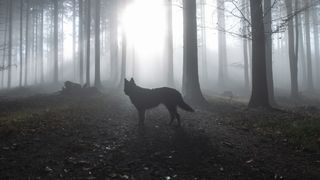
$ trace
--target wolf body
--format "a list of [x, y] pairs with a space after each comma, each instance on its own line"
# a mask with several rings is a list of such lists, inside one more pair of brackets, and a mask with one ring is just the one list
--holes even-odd
[[130, 81], [125, 79], [124, 91], [126, 95], [128, 95], [132, 103], [136, 108], [138, 112], [139, 116], [139, 123], [143, 125], [145, 118], [145, 113], [147, 109], [150, 109], [162, 104], [167, 108], [170, 114], [171, 119], [170, 124], [176, 119], [177, 119], [179, 125], [181, 124], [180, 120], [180, 116], [177, 111], [177, 106], [186, 111], [193, 112], [195, 111], [187, 104], [184, 101], [181, 94], [176, 90], [172, 88], [165, 87], [152, 89], [143, 88], [136, 85], [132, 77]]

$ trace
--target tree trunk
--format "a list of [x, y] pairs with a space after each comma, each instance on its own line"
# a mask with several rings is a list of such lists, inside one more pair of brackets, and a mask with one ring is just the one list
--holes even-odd
[[44, 42], [43, 43], [44, 39], [44, 11], [43, 2], [41, 2], [40, 7], [40, 34], [39, 38], [40, 38], [39, 46], [40, 52], [39, 51], [40, 55], [39, 53], [40, 59], [40, 79], [41, 83], [44, 83], [44, 56], [43, 58], [44, 50], [43, 46]]
[[72, 0], [72, 7], [73, 5], [72, 10], [73, 10], [72, 17], [72, 26], [73, 30], [72, 35], [72, 39], [73, 43], [72, 48], [72, 54], [73, 70], [73, 74], [74, 72], [73, 77], [74, 75], [73, 79], [76, 80], [76, 71], [77, 73], [76, 68], [77, 70], [76, 65], [76, 1], [74, 0]]
[[119, 71], [118, 62], [119, 58], [118, 51], [119, 47], [118, 49], [118, 0], [112, 0], [112, 7], [110, 21], [110, 49], [111, 67], [111, 80], [114, 84], [116, 82], [119, 77]]
[[[308, 91], [313, 91], [314, 89], [313, 81], [312, 68], [312, 61], [311, 50], [310, 33], [311, 35], [310, 28], [310, 9], [307, 9], [305, 12], [305, 24], [306, 43], [307, 67], [307, 87]], [[305, 3], [306, 7], [308, 7], [310, 3], [310, 0], [306, 0]]]
[[256, 107], [263, 107], [270, 108], [269, 99], [267, 78], [266, 65], [265, 39], [264, 28], [264, 23], [260, 20], [263, 19], [262, 0], [250, 0], [252, 31], [252, 94], [249, 103], [249, 107], [255, 108]]
[[87, 40], [86, 38], [86, 85], [89, 86], [90, 86], [90, 39], [91, 19], [91, 1], [89, 0], [87, 0], [87, 20], [86, 28], [87, 26], [86, 33], [87, 33], [86, 36]]
[[183, 53], [183, 90], [185, 97], [191, 101], [198, 103], [202, 103], [206, 101], [205, 100], [202, 94], [200, 87], [198, 69], [198, 58], [197, 35], [197, 30], [196, 7], [196, 0], [183, 0], [183, 42], [184, 46]]
[[218, 83], [220, 87], [220, 88], [224, 89], [228, 81], [227, 58], [227, 48], [226, 43], [225, 24], [225, 14], [224, 12], [225, 8], [225, 4], [224, 0], [217, 0], [218, 22], [218, 43], [219, 63], [219, 67], [218, 72], [219, 70], [218, 79]]
[[[294, 98], [298, 98], [298, 77], [297, 71], [298, 71], [296, 54], [295, 53], [294, 48], [295, 50], [294, 30], [293, 23], [293, 19], [288, 22], [288, 32], [289, 58], [290, 66], [291, 84], [291, 97]], [[285, 0], [287, 12], [288, 17], [292, 15], [293, 11], [292, 3], [294, 3], [290, 0]]]
[[206, 4], [205, 0], [200, 0], [201, 12], [201, 40], [202, 46], [201, 50], [202, 60], [202, 78], [206, 85], [207, 81], [208, 83], [207, 60], [207, 51], [206, 34], [206, 13], [205, 4]]
[[95, 3], [96, 3], [95, 14], [95, 86], [97, 87], [101, 87], [100, 70], [100, 7], [101, 3], [100, 0], [96, 0]]
[[[2, 68], [5, 68], [6, 55], [7, 51], [7, 41], [8, 25], [8, 21], [9, 11], [7, 7], [6, 10], [5, 16], [4, 33], [4, 39], [3, 37], [4, 41], [3, 50], [3, 55]], [[1, 73], [2, 77], [1, 75], [1, 87], [4, 88], [4, 81], [5, 73], [4, 69]], [[8, 8], [9, 3], [10, 2], [6, 1], [6, 5]]]
[[20, 49], [19, 47], [20, 51], [20, 64], [19, 81], [19, 87], [22, 87], [22, 80], [23, 64], [23, 2], [24, 4], [23, 0], [20, 0]]
[[26, 28], [25, 33], [26, 31], [25, 37], [26, 35], [25, 40], [25, 47], [26, 45], [25, 50], [25, 73], [24, 77], [25, 81], [25, 86], [29, 85], [28, 84], [28, 69], [29, 65], [28, 67], [29, 59], [29, 15], [30, 5], [30, 1], [25, 2], [27, 3], [26, 14]]
[[83, 75], [84, 77], [84, 69], [83, 65], [84, 61], [84, 48], [83, 31], [84, 27], [83, 18], [83, 0], [79, 0], [79, 40], [78, 44], [79, 62], [79, 78], [80, 84], [83, 84], [84, 82]]
[[54, 83], [58, 83], [58, 0], [54, 0], [54, 47], [53, 51], [54, 55]]
[[[244, 37], [243, 38], [243, 46], [244, 70], [244, 88], [248, 93], [249, 91], [249, 64], [248, 47], [248, 41], [247, 37], [248, 31], [247, 32], [248, 25], [244, 19], [242, 21], [242, 32]], [[243, 6], [246, 7], [247, 3], [247, 0], [243, 0]], [[247, 8], [244, 8], [243, 13], [244, 14], [246, 15], [248, 10], [247, 9]]]
[[314, 38], [314, 42], [315, 56], [316, 70], [315, 74], [316, 73], [317, 85], [320, 85], [320, 64], [319, 43], [319, 27], [318, 29], [319, 24], [318, 11], [319, 11], [317, 6], [315, 6], [312, 10], [313, 27], [314, 31], [313, 30]]
[[264, 15], [265, 15], [264, 20], [265, 30], [266, 54], [266, 58], [267, 78], [268, 84], [269, 102], [270, 104], [275, 105], [274, 94], [274, 90], [273, 73], [273, 69], [272, 60], [273, 62], [272, 53], [272, 12], [271, 7], [272, 9], [272, 4], [271, 0], [264, 0]]
[[167, 46], [167, 56], [168, 54], [167, 61], [167, 78], [166, 82], [169, 87], [174, 87], [174, 80], [173, 61], [173, 33], [172, 14], [172, 0], [167, 0], [167, 24], [168, 22], [167, 31], [167, 42], [166, 40]]
[[9, 88], [11, 88], [11, 81], [12, 79], [11, 80], [12, 66], [11, 68], [12, 64], [12, 56], [13, 56], [12, 52], [12, 48], [13, 34], [12, 36], [13, 30], [13, 1], [11, 0], [9, 2], [9, 33], [8, 50], [8, 75], [7, 79], [8, 77], [7, 86]]
[[124, 30], [122, 30], [122, 50], [121, 65], [121, 69], [120, 82], [119, 86], [121, 89], [124, 85], [124, 80], [126, 77], [126, 69], [127, 53], [127, 42], [126, 35]]

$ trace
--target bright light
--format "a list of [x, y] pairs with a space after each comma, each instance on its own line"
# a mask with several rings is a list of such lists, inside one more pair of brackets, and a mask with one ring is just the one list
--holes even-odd
[[159, 50], [158, 47], [162, 47], [164, 40], [165, 30], [166, 26], [165, 21], [165, 9], [164, 4], [160, 1], [152, 0], [135, 0], [127, 6], [123, 14], [121, 19], [127, 38], [135, 47], [138, 52], [142, 50], [146, 50], [151, 51], [154, 49]]

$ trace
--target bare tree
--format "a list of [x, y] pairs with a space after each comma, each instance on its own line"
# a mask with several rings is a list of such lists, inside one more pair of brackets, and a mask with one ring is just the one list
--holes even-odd
[[265, 44], [264, 23], [260, 20], [263, 19], [262, 0], [250, 0], [251, 16], [252, 38], [252, 94], [249, 103], [249, 107], [265, 107], [269, 108], [270, 107], [268, 91], [267, 75], [266, 68], [266, 61]]
[[183, 53], [183, 92], [187, 99], [194, 102], [201, 103], [205, 101], [200, 88], [198, 69], [198, 61], [197, 32], [196, 9], [196, 0], [183, 0], [183, 19], [184, 23], [183, 30], [183, 42], [184, 46]]

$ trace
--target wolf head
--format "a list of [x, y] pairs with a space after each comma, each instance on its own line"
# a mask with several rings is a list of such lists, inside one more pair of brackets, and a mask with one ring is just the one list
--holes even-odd
[[133, 78], [131, 78], [129, 82], [126, 78], [124, 84], [124, 91], [126, 95], [130, 95], [135, 87], [136, 86], [135, 82]]

